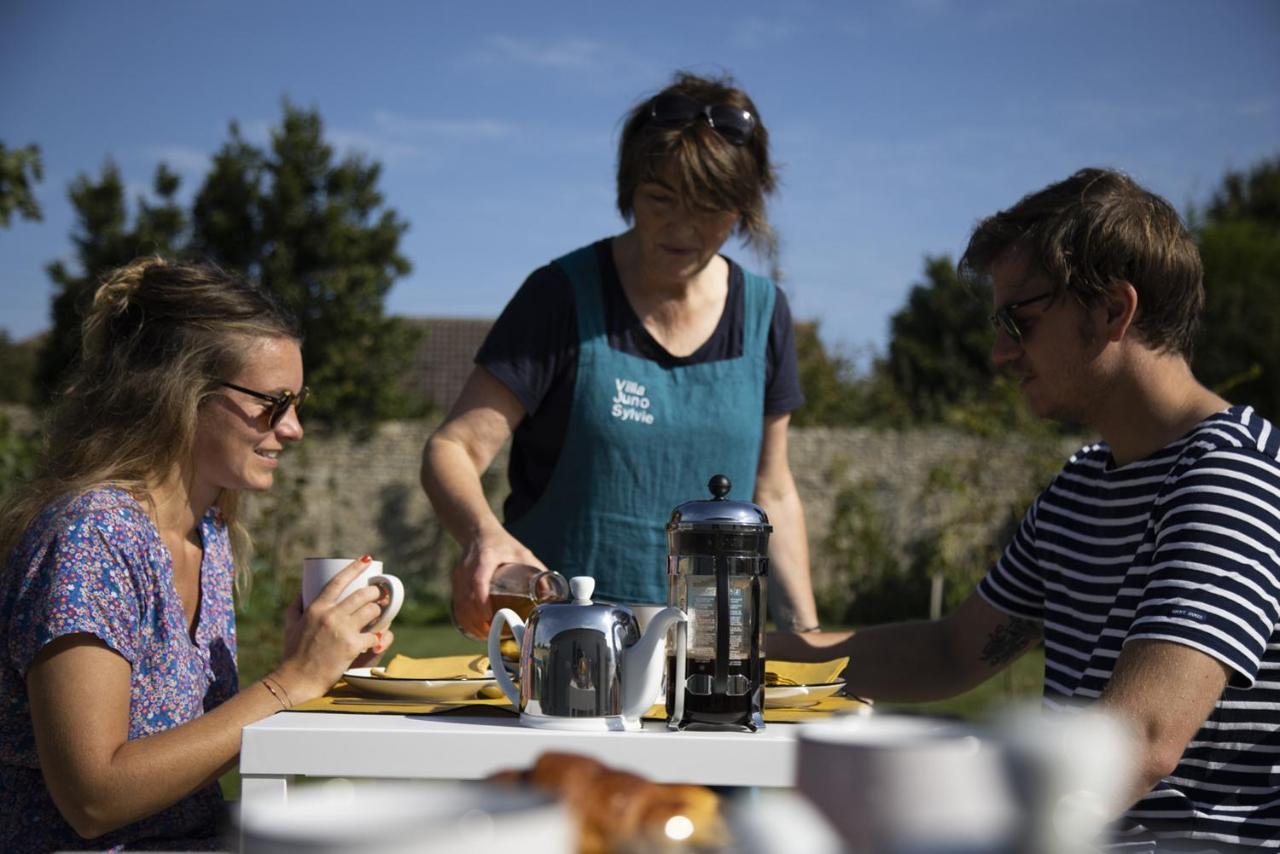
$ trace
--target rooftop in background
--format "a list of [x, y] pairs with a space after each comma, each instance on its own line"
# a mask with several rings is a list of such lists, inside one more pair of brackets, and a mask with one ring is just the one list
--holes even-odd
[[405, 323], [423, 332], [423, 339], [406, 370], [406, 387], [410, 394], [423, 400], [435, 411], [441, 414], [446, 413], [455, 401], [472, 370], [474, 357], [494, 321], [492, 318], [459, 318], [403, 317]]

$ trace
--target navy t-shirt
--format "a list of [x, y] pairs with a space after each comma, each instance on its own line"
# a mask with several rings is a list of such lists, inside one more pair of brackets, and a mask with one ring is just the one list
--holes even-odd
[[[513, 437], [509, 468], [511, 492], [503, 510], [507, 522], [519, 518], [541, 496], [555, 468], [568, 427], [577, 372], [578, 330], [573, 288], [562, 268], [552, 263], [533, 272], [510, 301], [486, 337], [474, 360], [518, 397], [528, 415], [518, 426]], [[726, 307], [713, 333], [694, 353], [681, 357], [671, 355], [647, 331], [626, 298], [613, 258], [611, 237], [595, 243], [602, 279], [605, 326], [611, 348], [672, 368], [736, 358], [742, 354], [744, 325], [743, 269], [731, 260]], [[763, 416], [792, 412], [805, 401], [799, 382], [792, 317], [783, 292], [778, 288], [768, 340]]]

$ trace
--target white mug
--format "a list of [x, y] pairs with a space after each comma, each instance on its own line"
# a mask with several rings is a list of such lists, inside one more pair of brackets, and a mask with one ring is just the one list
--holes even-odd
[[802, 726], [798, 732], [796, 787], [822, 812], [852, 851], [965, 852], [1007, 850], [1039, 850], [1010, 845], [1019, 827], [1016, 797], [1006, 773], [1005, 752], [984, 731], [940, 720], [890, 715], [875, 715], [868, 717], [841, 717]]
[[[376, 585], [383, 588], [390, 597], [390, 602], [383, 610], [381, 616], [365, 629], [370, 632], [383, 631], [389, 626], [403, 604], [405, 598], [403, 584], [396, 576], [382, 573], [382, 562], [373, 560], [347, 587], [339, 596], [340, 601], [364, 585]], [[303, 564], [302, 593], [304, 609], [308, 608], [328, 582], [355, 559], [349, 558], [306, 558]]]

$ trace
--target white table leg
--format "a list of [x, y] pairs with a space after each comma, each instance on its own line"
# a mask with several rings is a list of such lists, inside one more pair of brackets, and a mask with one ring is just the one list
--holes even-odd
[[284, 803], [287, 799], [288, 787], [292, 780], [292, 775], [241, 775], [241, 805], [252, 803]]
[[[292, 779], [292, 775], [245, 775], [241, 774], [241, 785], [240, 809], [244, 810], [245, 804], [260, 804], [283, 803], [287, 800], [288, 787]], [[241, 833], [239, 846], [242, 851], [244, 847], [243, 827]]]

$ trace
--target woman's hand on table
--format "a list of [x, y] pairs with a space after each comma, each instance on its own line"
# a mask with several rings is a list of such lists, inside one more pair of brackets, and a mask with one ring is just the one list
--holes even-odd
[[544, 564], [526, 547], [499, 525], [481, 533], [466, 543], [461, 560], [451, 573], [453, 619], [457, 627], [466, 634], [479, 638], [486, 637], [489, 630], [492, 613], [489, 601], [489, 590], [492, 579], [498, 567], [505, 564], [516, 563], [530, 565], [545, 569]]
[[378, 660], [394, 637], [389, 629], [376, 634], [365, 630], [381, 613], [380, 598], [385, 594], [375, 585], [362, 586], [343, 599], [338, 598], [346, 588], [367, 566], [367, 561], [360, 559], [353, 562], [334, 576], [304, 612], [300, 595], [287, 610], [283, 661], [271, 676], [286, 688], [293, 706], [323, 695], [350, 666], [370, 666], [359, 662]]

